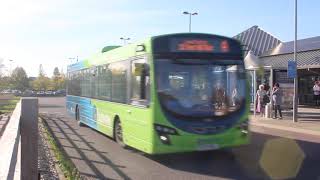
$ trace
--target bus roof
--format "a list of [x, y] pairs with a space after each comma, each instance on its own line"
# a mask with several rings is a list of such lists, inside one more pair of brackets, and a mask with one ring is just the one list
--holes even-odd
[[[69, 72], [72, 71], [89, 68], [93, 66], [109, 63], [127, 59], [133, 56], [145, 54], [151, 51], [151, 42], [149, 37], [148, 39], [147, 39], [143, 41], [139, 41], [138, 43], [134, 43], [123, 46], [110, 46], [113, 47], [104, 52], [101, 52], [94, 54], [90, 57], [76, 63], [68, 65], [67, 71]], [[142, 43], [145, 47], [145, 51], [141, 52], [136, 52], [136, 49], [137, 45], [142, 45]], [[107, 47], [104, 47], [104, 49], [107, 49], [108, 45]]]
[[[123, 46], [107, 46], [103, 48], [102, 52], [97, 53], [88, 58], [76, 63], [69, 65], [67, 69], [68, 72], [83, 69], [89, 68], [93, 66], [109, 63], [124, 60], [134, 56], [140, 55], [147, 54], [152, 52], [151, 43], [154, 39], [162, 38], [180, 35], [178, 36], [189, 35], [195, 35], [214, 36], [219, 37], [224, 39], [228, 39], [237, 41], [233, 39], [228, 37], [211, 34], [205, 33], [173, 33], [171, 34], [167, 34], [155, 36], [150, 37], [145, 39], [145, 40]], [[136, 48], [140, 45], [144, 45], [145, 50], [138, 53]]]
[[225, 36], [213, 34], [207, 33], [203, 33], [189, 32], [191, 33], [187, 32], [189, 33], [176, 33], [166, 34], [154, 36], [151, 37], [152, 40], [156, 38], [166, 37], [170, 36], [183, 35], [201, 35], [214, 36], [226, 39], [232, 39], [237, 41], [236, 39]]

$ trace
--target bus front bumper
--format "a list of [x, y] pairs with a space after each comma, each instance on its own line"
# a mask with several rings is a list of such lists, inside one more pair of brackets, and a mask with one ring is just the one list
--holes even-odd
[[160, 135], [155, 132], [154, 141], [155, 143], [152, 149], [151, 154], [160, 154], [171, 153], [182, 152], [203, 151], [207, 151], [237, 146], [246, 145], [250, 143], [250, 132], [242, 130], [238, 128], [232, 128], [225, 132], [220, 134], [210, 135], [192, 135], [188, 134], [174, 135]]

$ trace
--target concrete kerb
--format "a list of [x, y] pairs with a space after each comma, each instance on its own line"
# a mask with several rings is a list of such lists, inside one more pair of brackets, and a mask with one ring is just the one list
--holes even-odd
[[251, 117], [250, 124], [251, 126], [255, 126], [262, 127], [271, 128], [273, 129], [287, 131], [295, 133], [308, 134], [306, 135], [320, 136], [320, 131], [316, 131], [307, 129], [298, 128], [294, 127], [290, 127], [283, 125], [276, 125], [262, 122], [256, 119], [252, 118]]
[[[65, 160], [69, 162], [72, 167], [69, 167], [74, 170], [72, 172], [68, 171], [68, 168], [64, 167], [63, 163], [61, 162], [60, 161], [56, 154], [53, 150], [53, 145], [47, 142], [50, 148], [50, 152], [56, 163], [54, 163], [55, 165], [55, 167], [58, 173], [59, 178], [63, 180], [68, 178], [65, 177], [66, 174], [68, 176], [75, 175], [75, 179], [80, 179], [83, 177], [78, 177], [77, 175], [81, 176], [80, 175], [80, 173], [73, 162], [72, 161], [67, 154], [64, 148], [62, 148], [62, 144], [56, 139], [58, 139], [55, 135], [45, 119], [40, 113], [39, 118], [39, 123], [40, 121], [46, 130], [47, 130], [48, 134], [46, 138], [48, 139], [48, 136], [51, 136], [53, 139], [57, 149], [61, 154]], [[65, 170], [63, 173], [63, 167]], [[60, 162], [60, 166], [59, 164], [58, 162]], [[65, 171], [67, 174], [64, 173]]]
[[[50, 154], [54, 160], [54, 165], [55, 169], [57, 172], [60, 180], [64, 180], [68, 179], [64, 176], [63, 170], [62, 172], [60, 165], [59, 167], [59, 161], [54, 152], [53, 149], [52, 145], [49, 143], [48, 142], [48, 135], [44, 132], [45, 139], [46, 139], [45, 143], [50, 147], [49, 150]], [[43, 120], [44, 121], [41, 116], [41, 114], [38, 119], [39, 123], [43, 124], [42, 125], [42, 126], [46, 126], [46, 127], [43, 128], [48, 128], [45, 124], [44, 124]]]

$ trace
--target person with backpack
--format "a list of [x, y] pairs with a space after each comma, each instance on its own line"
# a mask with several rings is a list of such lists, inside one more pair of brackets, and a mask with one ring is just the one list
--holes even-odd
[[[266, 92], [268, 96], [269, 99], [270, 94], [270, 90], [271, 92], [270, 87], [268, 84], [268, 83], [265, 82], [263, 85], [264, 85], [264, 89]], [[270, 101], [266, 103], [268, 103], [271, 101], [269, 100]]]
[[276, 119], [277, 117], [277, 112], [279, 112], [279, 117], [280, 115], [279, 119], [282, 119], [281, 105], [282, 99], [282, 90], [280, 88], [279, 83], [275, 83], [273, 88], [272, 91], [272, 97], [274, 108], [274, 110], [275, 116], [272, 118]]

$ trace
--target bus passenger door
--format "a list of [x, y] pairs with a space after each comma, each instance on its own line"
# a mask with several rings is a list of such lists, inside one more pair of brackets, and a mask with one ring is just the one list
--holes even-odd
[[130, 68], [131, 66], [129, 86], [130, 92], [129, 98], [130, 104], [127, 109], [128, 121], [127, 125], [128, 139], [128, 144], [140, 148], [146, 148], [147, 144], [151, 142], [151, 137], [149, 131], [148, 133], [149, 126], [152, 126], [151, 121], [151, 112], [149, 107], [150, 93], [150, 83], [149, 66], [147, 62], [147, 57], [139, 57], [131, 60]]

